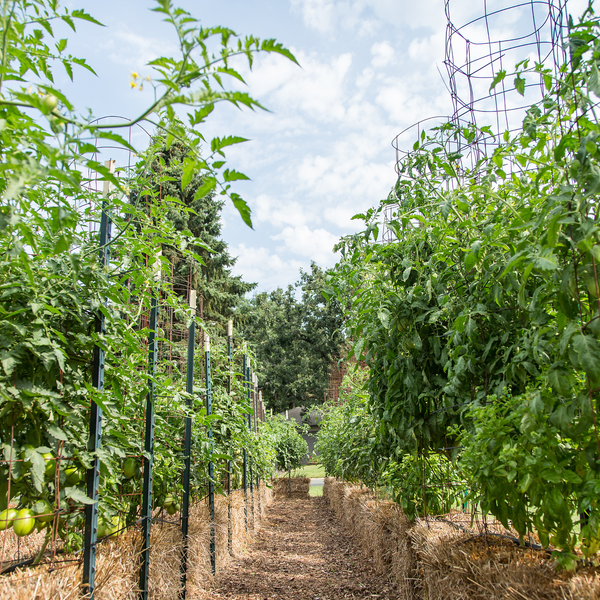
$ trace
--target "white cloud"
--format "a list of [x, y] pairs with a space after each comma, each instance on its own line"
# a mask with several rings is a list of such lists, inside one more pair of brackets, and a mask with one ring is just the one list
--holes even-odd
[[434, 29], [444, 22], [444, 5], [443, 0], [422, 0], [418, 2], [411, 2], [395, 0], [291, 0], [292, 9], [302, 16], [304, 23], [309, 27], [321, 33], [334, 33], [337, 29], [355, 32], [360, 36], [373, 35], [383, 26], [388, 23], [395, 23], [400, 27], [414, 28], [427, 27]]
[[242, 244], [230, 248], [231, 254], [238, 257], [236, 264], [232, 270], [234, 275], [242, 275], [245, 281], [254, 282], [260, 282], [260, 290], [271, 289], [293, 283], [298, 279], [299, 270], [308, 266], [305, 260], [290, 259], [286, 260], [275, 253], [264, 247], [250, 247]]
[[144, 66], [149, 62], [157, 58], [157, 56], [176, 56], [178, 52], [178, 47], [168, 42], [165, 42], [164, 38], [159, 39], [143, 35], [136, 34], [129, 30], [121, 28], [115, 31], [112, 37], [106, 41], [106, 45], [113, 50], [108, 55], [109, 59], [119, 65], [125, 64], [132, 70], [141, 71], [140, 75], [144, 77], [154, 72], [151, 68]]
[[305, 24], [309, 27], [321, 33], [331, 33], [339, 28], [354, 31], [361, 36], [372, 34], [379, 28], [378, 18], [367, 18], [364, 14], [365, 8], [368, 3], [363, 0], [345, 0], [341, 1], [329, 0], [291, 0], [293, 10], [301, 15]]
[[372, 58], [371, 63], [374, 67], [384, 67], [391, 63], [395, 55], [394, 49], [388, 41], [374, 43], [371, 49]]
[[333, 246], [339, 241], [339, 237], [326, 230], [321, 228], [313, 230], [304, 225], [294, 227], [285, 227], [282, 232], [271, 238], [277, 241], [281, 241], [285, 244], [284, 248], [296, 254], [308, 257], [316, 262], [320, 265], [326, 267], [332, 266], [336, 261], [336, 256], [333, 252]]
[[273, 227], [280, 227], [284, 225], [294, 225], [292, 226], [304, 225], [315, 220], [315, 215], [310, 213], [306, 205], [302, 205], [295, 200], [286, 199], [284, 200], [277, 200], [265, 194], [260, 194], [251, 204], [253, 212], [253, 218], [257, 223], [262, 222], [270, 223]]

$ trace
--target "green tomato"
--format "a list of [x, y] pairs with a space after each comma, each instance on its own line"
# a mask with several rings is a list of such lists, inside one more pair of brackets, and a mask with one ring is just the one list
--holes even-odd
[[107, 523], [102, 519], [103, 520], [99, 520], [97, 530], [97, 537], [98, 539], [106, 537], [108, 534], [107, 527]]
[[35, 515], [32, 510], [25, 508], [18, 511], [13, 524], [13, 530], [17, 536], [22, 537], [30, 535], [34, 529], [36, 524]]
[[30, 444], [26, 444], [21, 448], [20, 458], [24, 461], [23, 464], [24, 467], [27, 468], [31, 467], [31, 463], [30, 461], [26, 459], [26, 451], [29, 450], [35, 450], [34, 446]]
[[47, 523], [53, 521], [54, 517], [54, 510], [48, 501], [44, 500], [40, 500], [34, 504], [33, 509], [34, 514], [36, 515], [36, 519], [41, 523]]
[[127, 458], [123, 465], [123, 474], [125, 478], [129, 479], [135, 476], [137, 465], [137, 461], [133, 458]]
[[170, 506], [175, 503], [175, 501], [174, 497], [170, 494], [166, 496], [164, 502], [163, 501], [163, 506], [166, 508]]
[[166, 512], [170, 515], [174, 515], [177, 511], [178, 513], [178, 505], [176, 504], [168, 504], [170, 505], [166, 506]]
[[51, 94], [48, 94], [43, 97], [43, 103], [46, 108], [51, 111], [55, 109], [58, 105], [58, 101], [57, 97]]
[[119, 516], [115, 516], [110, 519], [101, 519], [98, 524], [97, 535], [98, 538], [102, 538], [108, 536], [112, 536], [121, 530], [123, 526]]
[[10, 508], [12, 509], [7, 509], [0, 512], [0, 531], [10, 528], [13, 524], [13, 522], [17, 515], [18, 510]]
[[49, 479], [53, 478], [55, 475], [56, 465], [56, 461], [52, 453], [48, 452], [42, 455], [46, 463], [45, 471], [44, 472], [45, 476]]
[[69, 466], [65, 471], [66, 478], [64, 483], [71, 486], [75, 485], [79, 483], [83, 480], [83, 474], [78, 468], [74, 466]]

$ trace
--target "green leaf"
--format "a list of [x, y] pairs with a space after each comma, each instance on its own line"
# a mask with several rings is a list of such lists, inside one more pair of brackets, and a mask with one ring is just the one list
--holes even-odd
[[55, 423], [51, 422], [47, 422], [45, 425], [46, 430], [57, 440], [68, 442], [68, 437], [61, 428], [56, 425]]
[[76, 9], [71, 12], [71, 16], [78, 19], [93, 23], [100, 26], [104, 27], [104, 25], [82, 9]]
[[578, 333], [573, 336], [572, 342], [572, 346], [577, 356], [579, 362], [585, 373], [593, 379], [597, 379], [600, 375], [600, 347], [595, 339], [591, 336]]
[[247, 204], [239, 195], [235, 193], [231, 193], [230, 197], [234, 205], [238, 211], [244, 222], [251, 228], [253, 228], [251, 217], [251, 209]]
[[197, 189], [195, 193], [194, 198], [196, 200], [203, 198], [215, 189], [217, 182], [216, 178], [209, 176], [204, 177], [202, 185]]
[[226, 169], [223, 174], [224, 181], [228, 182], [232, 181], [241, 180], [249, 180], [249, 177], [242, 173], [232, 170]]
[[598, 97], [600, 97], [600, 73], [597, 65], [595, 61], [592, 61], [591, 69], [589, 74], [587, 83], [588, 89], [592, 92]]
[[75, 501], [75, 502], [87, 505], [95, 504], [95, 501], [88, 497], [83, 490], [77, 487], [73, 486], [74, 487], [65, 487], [65, 496]]
[[499, 83], [503, 81], [506, 76], [506, 71], [504, 70], [500, 70], [495, 76], [490, 86], [489, 91], [493, 90]]
[[287, 58], [299, 66], [300, 66], [297, 60], [293, 54], [286, 48], [280, 43], [277, 43], [275, 39], [267, 39], [262, 41], [260, 48], [263, 51], [271, 53], [277, 53]]
[[518, 74], [514, 81], [515, 88], [518, 92], [520, 95], [524, 96], [525, 88], [525, 79], [522, 78], [520, 74]]
[[220, 138], [216, 137], [211, 140], [211, 150], [214, 154], [214, 152], [218, 152], [224, 148], [236, 144], [243, 143], [250, 140], [237, 136], [226, 136], [228, 137]]
[[183, 192], [192, 181], [194, 175], [197, 163], [194, 159], [190, 157], [186, 157], [183, 163], [182, 167], [182, 171], [181, 188]]

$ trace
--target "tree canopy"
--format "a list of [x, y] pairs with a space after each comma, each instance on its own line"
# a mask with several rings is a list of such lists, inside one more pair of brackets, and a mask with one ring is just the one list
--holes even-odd
[[[270, 293], [264, 292], [256, 295], [241, 306], [237, 313], [241, 324], [241, 334], [254, 350], [259, 366], [260, 380], [265, 382], [263, 395], [266, 405], [276, 411], [282, 411], [295, 406], [309, 406], [322, 403], [329, 384], [328, 373], [331, 365], [342, 353], [345, 339], [341, 329], [343, 323], [341, 305], [337, 299], [327, 303], [321, 292], [326, 286], [326, 273], [313, 261], [310, 272], [300, 271], [300, 280], [286, 289], [278, 288]], [[297, 290], [301, 290], [301, 299], [297, 298]]]

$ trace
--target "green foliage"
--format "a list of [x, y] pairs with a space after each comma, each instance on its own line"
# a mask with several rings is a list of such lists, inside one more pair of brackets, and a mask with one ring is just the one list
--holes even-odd
[[[598, 261], [600, 257], [597, 199], [600, 183], [599, 125], [594, 98], [600, 53], [600, 24], [589, 8], [584, 20], [570, 29], [571, 62], [562, 66], [557, 77], [543, 65], [521, 62], [514, 74], [518, 92], [528, 77], [541, 77], [549, 93], [542, 103], [527, 110], [522, 130], [512, 137], [507, 132], [490, 155], [469, 170], [457, 164], [456, 141], [473, 142], [488, 132], [448, 123], [422, 136], [401, 166], [400, 177], [389, 198], [363, 216], [366, 231], [343, 239], [339, 246], [343, 257], [332, 277], [331, 288], [340, 298], [353, 297], [348, 323], [357, 358], [364, 357], [370, 369], [368, 414], [373, 418], [375, 435], [369, 447], [375, 462], [390, 459], [400, 465], [403, 452], [425, 457], [458, 444], [458, 435], [465, 430], [464, 462], [473, 499], [503, 522], [512, 522], [521, 534], [531, 527], [565, 553], [560, 558], [567, 566], [577, 545], [591, 554], [597, 549], [600, 448], [597, 415], [600, 374]], [[396, 239], [390, 244], [377, 243], [381, 213], [391, 204], [395, 216], [388, 225]], [[589, 525], [576, 530], [569, 510], [588, 511]], [[492, 86], [506, 77], [501, 71]]]
[[376, 437], [375, 423], [369, 403], [368, 394], [365, 390], [367, 371], [355, 366], [343, 379], [338, 403], [327, 403], [324, 407], [323, 417], [321, 421], [315, 450], [328, 476], [340, 477], [350, 481], [363, 481], [369, 485], [376, 485], [379, 477], [377, 449], [374, 444]]
[[[313, 262], [310, 273], [301, 271], [300, 280], [286, 290], [280, 288], [270, 293], [264, 292], [256, 295], [238, 310], [241, 334], [255, 351], [260, 366], [259, 371], [263, 384], [265, 404], [277, 412], [297, 406], [309, 406], [322, 403], [324, 396], [329, 384], [328, 373], [333, 361], [339, 358], [344, 346], [342, 310], [336, 299], [327, 304], [322, 293], [326, 285], [324, 272]], [[296, 289], [303, 290], [300, 302], [296, 297]]]
[[308, 456], [308, 445], [301, 435], [301, 431], [305, 431], [306, 427], [298, 426], [294, 420], [286, 420], [282, 415], [275, 415], [269, 422], [269, 426], [272, 432], [274, 442], [275, 456], [275, 462], [278, 469], [287, 471], [293, 469], [297, 469], [302, 465], [302, 461]]
[[[80, 476], [94, 458], [88, 449], [90, 403], [92, 399], [103, 409], [100, 508], [104, 519], [120, 513], [130, 525], [137, 519], [140, 478], [123, 475], [123, 461], [134, 456], [141, 467], [143, 414], [148, 387], [147, 364], [148, 315], [151, 297], [159, 297], [162, 317], [168, 308], [187, 324], [194, 318], [170, 280], [171, 263], [163, 248], [177, 248], [182, 260], [201, 262], [193, 232], [177, 228], [169, 216], [174, 213], [198, 216], [179, 196], [161, 197], [155, 186], [157, 145], [137, 155], [137, 161], [130, 174], [112, 173], [95, 159], [95, 141], [104, 138], [130, 149], [129, 143], [117, 133], [120, 128], [143, 122], [163, 133], [168, 147], [177, 139], [184, 156], [184, 178], [203, 181], [199, 198], [214, 190], [229, 196], [250, 225], [249, 208], [231, 189], [229, 183], [244, 177], [224, 167], [224, 148], [244, 140], [233, 137], [212, 139], [210, 153], [202, 158], [200, 131], [192, 139], [174, 113], [185, 105], [191, 126], [201, 124], [219, 101], [255, 108], [261, 105], [245, 93], [226, 91], [222, 76], [240, 77], [231, 62], [237, 55], [252, 63], [253, 54], [261, 50], [294, 57], [273, 40], [243, 39], [225, 28], [201, 28], [192, 16], [162, 0], [154, 8], [174, 28], [182, 55], [154, 59], [156, 101], [131, 123], [107, 124], [79, 117], [70, 102], [54, 85], [54, 68], [64, 68], [72, 79], [78, 66], [92, 70], [84, 60], [64, 54], [67, 40], [54, 40], [52, 22], [65, 22], [74, 30], [78, 20], [96, 21], [82, 10], [59, 9], [57, 2], [17, 0], [0, 4], [2, 49], [0, 71], [0, 307], [0, 497], [28, 508], [41, 498], [60, 509], [59, 532], [71, 550], [81, 545], [82, 505], [89, 502]], [[229, 368], [223, 359], [216, 368], [215, 405], [220, 413], [207, 418], [202, 385], [195, 388], [191, 400], [186, 393], [180, 362], [161, 360], [155, 380], [156, 450], [155, 501], [178, 492], [183, 464], [183, 426], [186, 415], [193, 416], [194, 495], [203, 496], [210, 451], [222, 467], [229, 456], [238, 472], [241, 448], [246, 446], [263, 474], [274, 468], [262, 456], [272, 457], [246, 428], [244, 414], [252, 410], [246, 401], [232, 401], [243, 394], [237, 382], [230, 397], [224, 390]], [[97, 180], [114, 184], [104, 201], [113, 224], [110, 263], [105, 269], [98, 264], [99, 246], [95, 226], [100, 220], [103, 199], [93, 188]], [[105, 389], [96, 391], [91, 380], [93, 350], [97, 345], [105, 350]], [[105, 316], [106, 330], [97, 334], [96, 317], [101, 312]], [[206, 435], [210, 423], [219, 432], [212, 447]], [[157, 332], [161, 349], [178, 345]], [[201, 352], [197, 352], [196, 381], [201, 381]]]
[[574, 519], [579, 520], [576, 516], [589, 512], [589, 516], [581, 525], [582, 550], [586, 556], [593, 556], [599, 549], [597, 504], [600, 491], [600, 483], [595, 466], [597, 457], [594, 433], [587, 427], [582, 428], [583, 437], [575, 434], [585, 417], [576, 412], [566, 429], [566, 420], [562, 421], [556, 411], [562, 403], [552, 393], [542, 394], [537, 390], [497, 402], [494, 397], [489, 405], [473, 409], [473, 427], [462, 434], [463, 449], [460, 462], [472, 485], [470, 498], [486, 512], [492, 512], [507, 528], [510, 522], [522, 538], [531, 530], [536, 530], [544, 547], [550, 544], [558, 548], [573, 548], [578, 540], [574, 530]]

